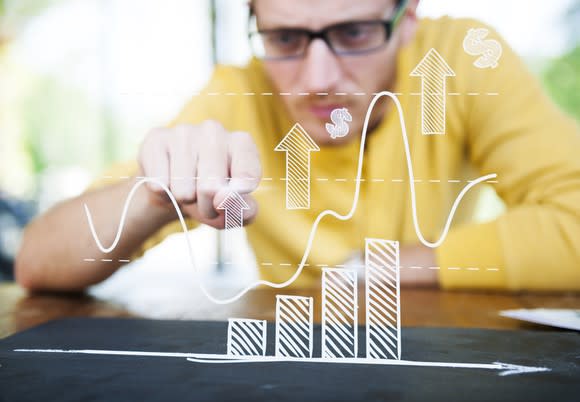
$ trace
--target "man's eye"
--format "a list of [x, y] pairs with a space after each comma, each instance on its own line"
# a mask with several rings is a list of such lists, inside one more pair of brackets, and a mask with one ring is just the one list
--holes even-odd
[[352, 27], [347, 27], [342, 31], [342, 35], [349, 38], [354, 39], [359, 38], [359, 37], [364, 35], [365, 33], [363, 29], [360, 28], [362, 27], [356, 26], [350, 26]]
[[352, 25], [343, 27], [335, 33], [335, 38], [344, 46], [354, 46], [365, 43], [373, 38], [374, 33], [372, 28], [360, 25]]
[[279, 46], [292, 46], [298, 44], [300, 40], [300, 35], [294, 32], [281, 31], [283, 32], [270, 33], [269, 39], [272, 44]]

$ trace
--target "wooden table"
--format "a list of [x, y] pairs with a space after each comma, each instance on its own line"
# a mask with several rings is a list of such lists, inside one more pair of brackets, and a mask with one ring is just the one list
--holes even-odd
[[[401, 289], [401, 320], [403, 326], [446, 327], [473, 327], [499, 329], [536, 328], [546, 328], [498, 316], [499, 310], [523, 308], [569, 308], [580, 309], [580, 294], [520, 294], [469, 292], [452, 292], [423, 289]], [[0, 284], [0, 339], [7, 336], [54, 319], [70, 317], [132, 317], [129, 312], [113, 304], [84, 295], [43, 294], [29, 295], [15, 284]], [[231, 317], [259, 318], [274, 321], [276, 289], [254, 289], [239, 302], [230, 305], [216, 306], [200, 297], [199, 302], [191, 306], [192, 310], [191, 318], [203, 320], [226, 320]], [[320, 289], [312, 288], [293, 293], [315, 297], [315, 307], [320, 305]], [[320, 309], [315, 308], [314, 321], [320, 322]], [[360, 308], [359, 322], [364, 324], [364, 309]], [[364, 306], [364, 292], [360, 291], [359, 305]]]

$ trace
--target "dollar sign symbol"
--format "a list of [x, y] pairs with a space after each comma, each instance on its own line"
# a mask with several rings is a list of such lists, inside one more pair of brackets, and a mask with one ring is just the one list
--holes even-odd
[[498, 61], [502, 54], [502, 46], [498, 41], [491, 39], [484, 40], [489, 33], [488, 29], [482, 28], [471, 28], [467, 33], [465, 39], [464, 37], [463, 45], [465, 52], [473, 56], [481, 56], [473, 62], [474, 65], [479, 68], [496, 68], [498, 65]]
[[333, 139], [339, 137], [343, 137], [347, 135], [349, 131], [349, 127], [347, 123], [352, 121], [352, 117], [346, 108], [337, 108], [332, 111], [330, 118], [334, 124], [328, 123], [327, 122], [325, 126], [327, 131]]

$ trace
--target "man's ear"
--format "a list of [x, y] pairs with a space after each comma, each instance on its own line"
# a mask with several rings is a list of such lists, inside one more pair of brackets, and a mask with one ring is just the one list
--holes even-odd
[[406, 8], [404, 16], [403, 16], [399, 27], [400, 33], [400, 46], [406, 46], [414, 38], [417, 28], [418, 22], [417, 13], [417, 9], [420, 0], [409, 0], [409, 3]]

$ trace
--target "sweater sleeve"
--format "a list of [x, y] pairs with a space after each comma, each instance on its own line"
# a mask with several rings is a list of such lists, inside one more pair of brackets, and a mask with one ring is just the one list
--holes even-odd
[[[470, 65], [464, 67], [464, 71], [470, 78], [465, 85], [497, 90], [497, 96], [475, 96], [467, 99], [466, 118], [467, 151], [470, 160], [481, 174], [497, 173], [496, 191], [507, 207], [506, 212], [491, 222], [459, 227], [451, 231], [446, 241], [437, 251], [438, 263], [442, 266], [479, 266], [479, 275], [469, 275], [464, 271], [447, 269], [440, 272], [440, 282], [444, 288], [487, 288], [517, 290], [580, 290], [580, 134], [576, 122], [559, 111], [543, 92], [539, 83], [526, 68], [523, 63], [502, 39], [503, 54], [496, 69], [479, 70]], [[499, 35], [489, 28], [491, 38], [498, 39]]]

